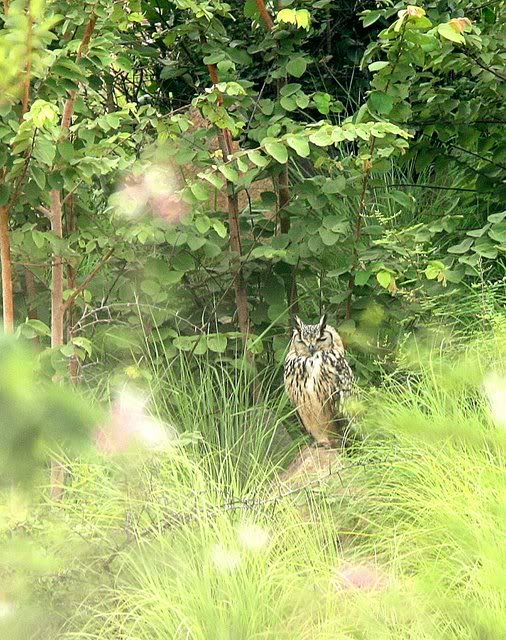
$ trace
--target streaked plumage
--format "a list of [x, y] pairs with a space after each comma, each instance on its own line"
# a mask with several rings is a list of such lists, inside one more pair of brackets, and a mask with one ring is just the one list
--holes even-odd
[[337, 443], [348, 421], [345, 413], [344, 402], [351, 394], [354, 380], [352, 371], [345, 357], [343, 343], [337, 331], [326, 323], [325, 314], [316, 325], [307, 325], [296, 317], [290, 348], [285, 361], [284, 372], [285, 389], [292, 402], [296, 407], [303, 426], [314, 438], [318, 444], [329, 446]]

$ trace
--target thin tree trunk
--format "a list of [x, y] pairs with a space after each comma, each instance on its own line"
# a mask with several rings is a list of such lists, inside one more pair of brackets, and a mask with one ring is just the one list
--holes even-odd
[[[70, 126], [74, 110], [75, 102], [77, 95], [77, 90], [71, 90], [65, 104], [63, 113], [61, 126], [62, 134], [65, 135]], [[92, 15], [87, 25], [80, 45], [76, 57], [76, 62], [78, 62], [86, 51], [88, 46], [96, 24], [97, 19], [96, 15]]]
[[6, 334], [11, 334], [14, 332], [14, 307], [13, 298], [12, 267], [10, 245], [9, 218], [9, 210], [8, 206], [0, 206], [0, 250], [2, 282], [3, 327]]
[[[238, 314], [239, 327], [243, 337], [244, 347], [249, 358], [252, 359], [247, 346], [247, 341], [250, 330], [250, 324], [247, 294], [247, 289], [240, 260], [242, 253], [241, 239], [239, 221], [239, 213], [238, 198], [234, 188], [233, 184], [227, 181], [227, 193], [228, 215], [230, 234], [230, 248], [236, 255], [235, 259], [236, 263], [234, 279], [236, 303]], [[225, 136], [221, 136], [220, 144], [222, 151], [228, 148], [225, 142]]]
[[[241, 263], [242, 247], [239, 220], [239, 211], [238, 198], [233, 183], [227, 180], [227, 198], [230, 239], [230, 249], [235, 255], [233, 271], [234, 289], [240, 331], [242, 335], [244, 349], [249, 362], [254, 365], [254, 356], [247, 346], [250, 329], [250, 323], [247, 290]], [[233, 152], [231, 131], [224, 129], [218, 133], [218, 141], [225, 163]], [[216, 65], [208, 65], [209, 74], [213, 84], [218, 84], [219, 80]]]
[[[52, 320], [51, 333], [51, 347], [58, 347], [64, 345], [64, 333], [63, 326], [64, 312], [63, 297], [64, 283], [63, 276], [64, 272], [63, 267], [63, 258], [57, 253], [53, 253], [52, 267], [51, 302], [51, 316]], [[59, 238], [63, 237], [61, 194], [60, 190], [52, 190], [50, 194], [51, 196], [51, 231]]]
[[273, 29], [274, 23], [270, 14], [266, 7], [264, 0], [256, 0], [257, 7], [259, 11], [263, 21], [269, 31]]
[[33, 26], [33, 19], [31, 11], [30, 2], [28, 4], [28, 25], [27, 44], [26, 61], [25, 76], [23, 82], [22, 114], [23, 115], [28, 111], [30, 100], [30, 86], [31, 80], [32, 58], [32, 48]]
[[[64, 309], [63, 298], [64, 282], [63, 278], [64, 272], [62, 257], [55, 252], [52, 261], [51, 306], [51, 348], [61, 347], [64, 343]], [[62, 238], [63, 234], [61, 196], [60, 190], [51, 190], [51, 230], [58, 238]], [[51, 477], [50, 481], [51, 497], [56, 500], [60, 500], [63, 495], [65, 475], [65, 468], [60, 462], [53, 460], [51, 464]]]
[[[10, 244], [9, 216], [11, 208], [18, 195], [14, 195], [8, 203], [0, 208], [0, 255], [2, 275], [2, 289], [3, 321], [4, 331], [11, 335], [14, 331], [14, 312], [13, 289], [12, 276], [13, 278]], [[30, 98], [30, 84], [31, 78], [32, 56], [33, 19], [30, 9], [30, 5], [28, 5], [28, 30], [26, 46], [26, 65], [23, 83], [23, 89], [21, 119], [28, 109]], [[9, 9], [9, 0], [3, 0], [4, 17], [7, 17]]]
[[[69, 194], [67, 198], [67, 203], [65, 207], [66, 215], [66, 227], [65, 232], [67, 236], [75, 232], [77, 227], [77, 222], [74, 205], [74, 194]], [[64, 306], [64, 314], [68, 308], [67, 317], [67, 342], [72, 341], [74, 333], [74, 313], [73, 304], [66, 302]], [[69, 374], [70, 380], [73, 385], [77, 384], [79, 369], [79, 361], [76, 355], [71, 355], [69, 363]], [[76, 291], [76, 270], [72, 263], [67, 265], [67, 289]]]
[[36, 289], [35, 278], [33, 272], [26, 267], [24, 269], [25, 288], [26, 294], [27, 310], [27, 314], [29, 319], [37, 319], [38, 315], [36, 305], [37, 287]]
[[[64, 342], [64, 320], [66, 308], [63, 300], [64, 280], [64, 268], [62, 256], [57, 253], [53, 254], [51, 300], [51, 344], [53, 348], [62, 346]], [[58, 238], [63, 238], [62, 199], [61, 190], [51, 190], [51, 229]], [[51, 497], [56, 500], [60, 500], [63, 496], [65, 473], [65, 468], [60, 462], [53, 460], [51, 464], [51, 474], [50, 487]], [[65, 103], [62, 118], [60, 140], [67, 138], [73, 115], [77, 94], [77, 90], [71, 90]], [[77, 63], [86, 51], [95, 28], [97, 17], [92, 14], [85, 29], [76, 57]]]
[[[290, 229], [290, 214], [284, 209], [290, 202], [289, 178], [288, 173], [288, 164], [284, 164], [282, 168], [277, 180], [278, 192], [278, 207], [280, 222], [280, 233], [288, 233]], [[291, 265], [285, 263], [284, 275], [286, 298], [289, 313], [291, 318], [298, 313], [298, 294], [296, 276], [296, 269]], [[268, 31], [272, 30], [274, 26], [273, 20], [265, 4], [264, 0], [256, 0], [257, 7], [265, 26]], [[286, 77], [280, 79], [277, 84], [277, 93], [279, 98], [281, 89], [286, 85]], [[281, 1], [278, 8], [281, 9]]]
[[[282, 170], [278, 178], [278, 207], [280, 214], [280, 233], [288, 233], [291, 225], [290, 216], [288, 212], [283, 209], [289, 204], [290, 198], [288, 171], [288, 164], [282, 165]], [[296, 274], [296, 268], [292, 265], [286, 264], [285, 287], [287, 304], [291, 319], [299, 312], [297, 283]]]

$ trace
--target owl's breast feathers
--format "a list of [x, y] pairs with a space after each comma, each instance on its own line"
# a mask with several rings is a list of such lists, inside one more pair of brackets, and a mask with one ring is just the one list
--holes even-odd
[[292, 352], [288, 354], [285, 363], [284, 372], [285, 388], [291, 400], [296, 407], [304, 427], [319, 441], [326, 441], [335, 421], [343, 416], [343, 400], [350, 396], [353, 384], [353, 373], [343, 354], [336, 351], [321, 351], [309, 357], [300, 356]]

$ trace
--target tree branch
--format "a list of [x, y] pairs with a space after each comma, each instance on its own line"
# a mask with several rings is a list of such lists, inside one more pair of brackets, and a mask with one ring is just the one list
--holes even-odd
[[84, 290], [87, 286], [95, 277], [99, 272], [106, 264], [113, 254], [115, 249], [114, 247], [109, 250], [96, 266], [93, 270], [83, 281], [72, 293], [63, 304], [63, 311], [64, 313], [71, 307], [75, 300]]
[[476, 54], [472, 53], [469, 49], [462, 47], [458, 47], [459, 52], [471, 59], [482, 69], [489, 72], [501, 80], [506, 82], [506, 75], [503, 74], [498, 70], [488, 65], [479, 58]]

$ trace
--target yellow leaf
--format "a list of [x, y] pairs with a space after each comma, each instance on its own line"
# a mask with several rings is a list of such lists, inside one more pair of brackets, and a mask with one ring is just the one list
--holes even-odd
[[299, 28], [309, 29], [310, 19], [310, 15], [309, 11], [305, 9], [297, 10], [288, 9], [284, 9], [279, 11], [276, 18], [279, 23], [287, 23], [295, 25]]
[[394, 23], [394, 31], [399, 32], [405, 20], [409, 20], [411, 18], [420, 18], [426, 15], [425, 10], [421, 7], [416, 6], [412, 5], [408, 5], [406, 9], [400, 10], [397, 15], [399, 19]]
[[463, 33], [466, 29], [472, 25], [471, 20], [465, 17], [460, 18], [456, 18], [452, 19], [447, 23], [458, 33]]
[[307, 30], [309, 29], [310, 19], [310, 15], [309, 10], [303, 9], [296, 11], [296, 17], [297, 27], [303, 28]]
[[296, 25], [297, 24], [296, 11], [289, 9], [284, 9], [279, 11], [277, 15], [277, 21], [280, 22], [288, 23]]
[[402, 18], [407, 15], [409, 17], [422, 17], [426, 14], [425, 10], [421, 7], [416, 6], [412, 5], [408, 5], [407, 8], [398, 12], [398, 18]]

